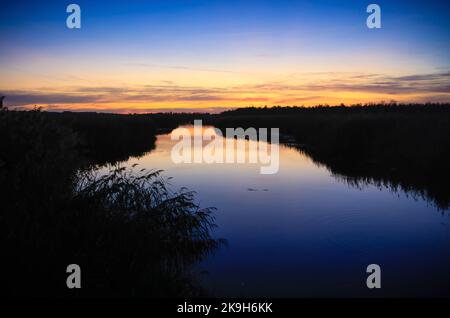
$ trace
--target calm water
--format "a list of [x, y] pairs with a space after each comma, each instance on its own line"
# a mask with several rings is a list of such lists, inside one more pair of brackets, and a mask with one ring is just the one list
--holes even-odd
[[[257, 164], [173, 164], [170, 153], [175, 142], [170, 140], [170, 135], [160, 135], [157, 140], [156, 149], [143, 157], [130, 159], [126, 165], [138, 163], [140, 168], [165, 170], [164, 175], [174, 177], [171, 182], [173, 189], [185, 186], [198, 192], [197, 197], [202, 207], [211, 206], [217, 207], [216, 222], [219, 226], [214, 232], [215, 236], [228, 239], [228, 246], [222, 248], [195, 269], [200, 281], [212, 295], [225, 296], [424, 296], [450, 295], [450, 218], [447, 211], [440, 211], [424, 199], [414, 199], [404, 193], [393, 193], [387, 189], [379, 189], [370, 185], [361, 189], [355, 188], [336, 178], [325, 168], [317, 165], [307, 156], [290, 147], [280, 146], [280, 171], [274, 175], [261, 175]], [[366, 286], [366, 266], [372, 263], [380, 264], [382, 271], [382, 289], [369, 291]]]

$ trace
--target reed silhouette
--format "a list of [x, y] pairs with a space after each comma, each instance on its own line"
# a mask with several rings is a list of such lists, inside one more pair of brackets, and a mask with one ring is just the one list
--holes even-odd
[[[191, 266], [216, 249], [222, 242], [211, 237], [211, 230], [215, 226], [211, 208], [202, 209], [195, 202], [194, 193], [183, 189], [179, 192], [172, 192], [157, 171], [131, 171], [117, 165], [111, 167], [108, 173], [101, 175], [94, 173], [96, 166], [92, 160], [96, 157], [94, 150], [100, 140], [114, 139], [118, 133], [117, 128], [132, 127], [136, 121], [111, 119], [107, 116], [91, 115], [101, 121], [102, 132], [108, 134], [90, 143], [82, 140], [79, 134], [89, 136], [89, 130], [96, 126], [91, 118], [82, 123], [75, 123], [78, 133], [69, 125], [65, 125], [65, 116], [53, 116], [36, 110], [28, 112], [0, 112], [0, 194], [2, 205], [0, 223], [0, 246], [2, 251], [1, 286], [11, 296], [56, 296], [60, 297], [109, 296], [190, 296], [203, 294], [203, 290], [196, 284], [190, 270]], [[69, 291], [66, 286], [66, 266], [74, 263], [80, 265], [82, 270], [82, 289]], [[139, 122], [131, 131], [147, 135], [147, 125], [144, 130]], [[122, 147], [119, 151], [113, 153], [113, 161], [122, 155]], [[86, 148], [90, 150], [91, 158], [83, 158]], [[126, 142], [126, 136], [118, 141]]]

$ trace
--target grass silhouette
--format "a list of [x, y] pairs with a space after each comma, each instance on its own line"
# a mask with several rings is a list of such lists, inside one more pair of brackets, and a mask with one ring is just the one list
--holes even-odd
[[[217, 248], [223, 242], [212, 238], [211, 231], [214, 226], [212, 208], [201, 209], [195, 202], [194, 193], [183, 189], [179, 192], [171, 192], [158, 172], [132, 171], [116, 165], [103, 175], [96, 174], [90, 167], [91, 159], [83, 158], [80, 152], [86, 144], [71, 128], [45, 113], [36, 110], [28, 112], [0, 112], [0, 133], [2, 137], [0, 145], [0, 188], [2, 207], [0, 221], [0, 241], [2, 252], [2, 286], [10, 296], [155, 296], [159, 297], [200, 295], [204, 292], [195, 283], [190, 271], [191, 266]], [[82, 270], [82, 289], [69, 291], [66, 286], [66, 266], [70, 264], [79, 264]]]

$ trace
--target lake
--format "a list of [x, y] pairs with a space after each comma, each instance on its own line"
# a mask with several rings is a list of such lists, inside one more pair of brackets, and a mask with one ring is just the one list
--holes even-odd
[[[228, 245], [221, 248], [194, 269], [196, 279], [213, 296], [295, 297], [400, 296], [423, 296], [450, 295], [450, 219], [448, 211], [439, 210], [431, 201], [407, 193], [369, 184], [357, 187], [334, 175], [325, 167], [315, 163], [308, 156], [294, 148], [280, 145], [280, 167], [278, 173], [271, 175], [260, 174], [260, 164], [175, 164], [171, 159], [171, 150], [176, 141], [172, 141], [169, 134], [158, 135], [155, 149], [142, 157], [128, 159], [126, 166], [139, 165], [136, 169], [162, 169], [165, 176], [174, 178], [170, 181], [172, 189], [186, 187], [197, 192], [197, 200], [202, 207], [212, 206], [217, 208], [215, 215], [218, 228], [214, 230], [214, 236], [228, 240]], [[369, 264], [378, 264], [381, 268], [381, 289], [369, 290], [366, 285], [366, 269]]]

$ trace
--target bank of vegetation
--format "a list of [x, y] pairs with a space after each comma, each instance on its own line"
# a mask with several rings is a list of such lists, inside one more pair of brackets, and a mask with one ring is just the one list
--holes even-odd
[[[91, 296], [198, 296], [204, 293], [191, 274], [192, 266], [215, 250], [222, 242], [212, 238], [211, 232], [215, 225], [212, 208], [202, 208], [195, 203], [195, 193], [187, 190], [172, 192], [158, 171], [141, 171], [138, 167], [126, 169], [117, 164], [113, 165], [108, 173], [100, 175], [95, 172], [97, 164], [108, 160], [112, 162], [151, 150], [154, 146], [155, 123], [142, 117], [92, 114], [50, 114], [36, 110], [27, 112], [0, 111], [0, 118], [0, 247], [2, 252], [1, 273], [1, 285], [6, 294], [13, 296], [56, 297]], [[66, 288], [66, 267], [70, 264], [79, 264], [82, 270], [82, 289], [70, 290]]]

